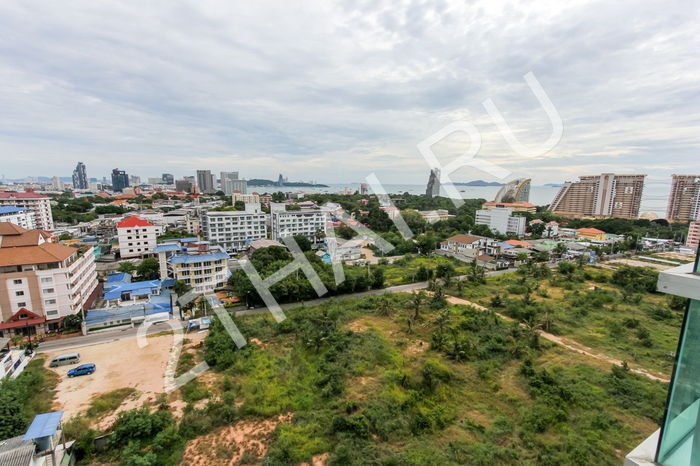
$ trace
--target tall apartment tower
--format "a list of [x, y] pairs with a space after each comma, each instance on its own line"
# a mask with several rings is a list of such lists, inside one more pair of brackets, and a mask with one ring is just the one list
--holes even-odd
[[672, 177], [672, 182], [667, 209], [666, 219], [670, 221], [700, 221], [700, 175], [680, 175], [674, 174]]
[[210, 194], [215, 192], [215, 187], [212, 181], [212, 175], [210, 170], [196, 170], [196, 181], [201, 193]]
[[117, 192], [122, 192], [125, 188], [129, 187], [129, 175], [124, 171], [117, 168], [112, 170], [111, 178], [112, 180], [112, 191]]
[[72, 176], [74, 189], [89, 189], [89, 182], [86, 171], [86, 167], [82, 162], [78, 162], [76, 168], [73, 172]]
[[565, 182], [550, 206], [549, 210], [562, 216], [571, 218], [590, 217], [638, 218], [644, 183], [645, 175], [618, 175], [611, 173], [604, 173], [600, 175], [580, 176], [578, 182]]
[[440, 196], [440, 171], [437, 167], [431, 170], [429, 179], [426, 190], [426, 197], [431, 198]]
[[163, 173], [161, 178], [164, 184], [172, 185], [175, 183], [173, 174]]

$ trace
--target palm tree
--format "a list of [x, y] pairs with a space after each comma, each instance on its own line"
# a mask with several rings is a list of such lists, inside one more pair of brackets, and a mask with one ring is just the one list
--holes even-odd
[[378, 315], [386, 317], [389, 316], [393, 313], [393, 307], [386, 296], [382, 295], [377, 306]]
[[316, 353], [318, 353], [321, 347], [326, 343], [328, 339], [328, 335], [326, 331], [322, 330], [314, 333], [310, 338], [307, 338], [307, 346], [310, 347], [315, 348]]
[[325, 234], [324, 234], [322, 229], [318, 229], [315, 233], [315, 242], [322, 242], [325, 237]]
[[444, 330], [444, 327], [448, 325], [451, 321], [451, 313], [449, 309], [445, 309], [445, 310], [439, 313], [432, 322], [432, 324], [438, 326], [439, 334], [442, 335]]
[[576, 258], [576, 262], [579, 269], [583, 269], [587, 262], [587, 258], [583, 253]]
[[554, 249], [553, 250], [554, 254], [561, 258], [562, 256], [568, 252], [568, 248], [565, 242], [558, 242]]
[[182, 280], [176, 280], [173, 285], [172, 289], [176, 294], [179, 298], [181, 296], [191, 289], [191, 288], [187, 283]]
[[447, 336], [441, 333], [433, 332], [431, 336], [432, 339], [431, 346], [438, 351], [442, 351], [446, 347], [449, 342]]
[[485, 277], [485, 273], [483, 268], [478, 266], [477, 262], [475, 257], [468, 270], [467, 277], [469, 281], [480, 284], [485, 284], [486, 280]]
[[417, 292], [413, 291], [412, 294], [412, 304], [414, 308], [414, 314], [412, 318], [413, 321], [417, 321], [421, 319], [420, 312], [420, 307], [424, 302], [426, 298], [426, 294], [424, 290], [421, 290]]
[[550, 312], [546, 311], [540, 325], [544, 330], [545, 332], [550, 333], [550, 329], [553, 325], [553, 321], [550, 316]]
[[211, 305], [207, 298], [203, 296], [198, 301], [199, 308], [202, 313], [203, 316], [206, 316], [208, 310], [211, 310]]
[[509, 335], [508, 338], [511, 348], [511, 354], [517, 359], [519, 359], [522, 353], [524, 348], [523, 347], [518, 339], [511, 335]]

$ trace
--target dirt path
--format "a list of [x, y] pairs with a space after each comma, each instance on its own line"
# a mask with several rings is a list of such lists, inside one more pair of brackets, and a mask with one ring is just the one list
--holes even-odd
[[[551, 334], [541, 331], [540, 334], [543, 338], [556, 343], [570, 350], [586, 356], [616, 365], [622, 365], [623, 362], [615, 359], [603, 354], [594, 353], [592, 349]], [[452, 304], [459, 304], [471, 306], [477, 309], [486, 311], [488, 309], [478, 304], [460, 298], [452, 297], [448, 297], [447, 301]], [[641, 369], [629, 369], [633, 372], [647, 377], [653, 380], [670, 383], [668, 379], [656, 376], [648, 372]], [[513, 319], [497, 312], [495, 314], [507, 321], [513, 321]]]

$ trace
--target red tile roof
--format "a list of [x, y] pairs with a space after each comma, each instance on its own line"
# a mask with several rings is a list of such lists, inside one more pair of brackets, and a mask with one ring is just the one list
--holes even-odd
[[16, 198], [19, 199], [48, 199], [48, 196], [41, 195], [31, 191], [25, 192], [0, 192], [0, 199]]
[[525, 241], [517, 240], [506, 240], [505, 243], [512, 246], [517, 247], [523, 247], [527, 248], [533, 246], [533, 244]]
[[605, 232], [601, 230], [594, 228], [581, 228], [577, 230], [577, 233], [581, 233], [598, 234], [604, 234]]
[[446, 241], [451, 241], [456, 242], [462, 244], [472, 244], [480, 240], [479, 239], [479, 238], [474, 236], [462, 234], [459, 234], [446, 239], [448, 240]]
[[131, 216], [116, 225], [118, 228], [141, 227], [150, 227], [154, 225], [147, 221], [136, 216]]

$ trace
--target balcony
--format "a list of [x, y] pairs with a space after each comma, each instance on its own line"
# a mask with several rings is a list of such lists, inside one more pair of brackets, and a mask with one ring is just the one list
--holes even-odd
[[660, 273], [657, 288], [661, 292], [688, 298], [689, 302], [681, 331], [674, 369], [671, 381], [668, 403], [661, 429], [657, 431], [628, 455], [624, 466], [660, 465], [665, 466], [688, 466], [700, 464], [700, 360], [697, 356], [700, 352], [700, 252], [695, 263], [681, 266]]

